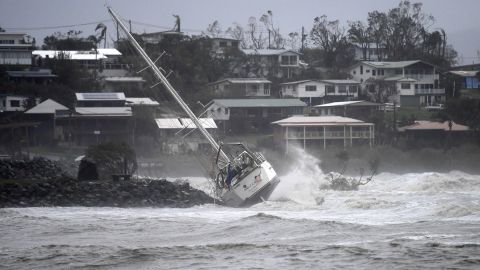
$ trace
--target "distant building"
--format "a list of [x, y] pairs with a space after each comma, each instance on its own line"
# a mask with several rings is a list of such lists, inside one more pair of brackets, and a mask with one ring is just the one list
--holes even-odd
[[43, 84], [48, 84], [54, 81], [58, 76], [51, 73], [53, 72], [49, 69], [31, 69], [33, 70], [15, 71], [9, 71], [5, 72], [7, 73], [8, 80], [14, 82], [18, 83], [22, 83], [26, 82], [28, 83]]
[[96, 50], [95, 49], [84, 51], [62, 50], [36, 50], [32, 53], [36, 61], [36, 65], [41, 67], [46, 65], [47, 62], [52, 59], [63, 59], [73, 61], [82, 67], [91, 70], [95, 70], [98, 72], [98, 76], [103, 77], [125, 76], [131, 68], [131, 65], [120, 63], [120, 58], [122, 55], [116, 48], [100, 48]]
[[357, 100], [359, 101], [354, 101], [336, 102], [319, 105], [313, 107], [316, 112], [321, 116], [337, 116], [350, 117], [363, 120], [367, 120], [371, 116], [381, 111], [385, 110], [385, 104], [369, 102], [370, 101]]
[[50, 145], [56, 142], [65, 140], [65, 132], [62, 126], [56, 126], [56, 120], [58, 116], [65, 115], [69, 114], [69, 109], [65, 106], [51, 99], [47, 99], [34, 107], [25, 112], [25, 115], [28, 120], [40, 123], [39, 125], [34, 128], [30, 134], [31, 138], [30, 141], [35, 145]]
[[215, 55], [221, 56], [225, 54], [227, 50], [239, 50], [240, 48], [239, 49], [240, 40], [232, 38], [224, 37], [212, 37], [210, 39], [212, 43], [212, 50]]
[[23, 33], [18, 33], [0, 32], [0, 65], [13, 65], [32, 66], [32, 56], [33, 44], [25, 40], [27, 35]]
[[75, 107], [124, 107], [126, 102], [126, 98], [124, 93], [120, 92], [106, 93], [92, 92], [87, 93], [75, 93], [76, 100], [75, 101]]
[[414, 147], [418, 146], [427, 147], [444, 147], [450, 145], [457, 145], [462, 142], [467, 142], [471, 140], [472, 131], [466, 126], [458, 124], [452, 121], [437, 122], [429, 121], [423, 121], [419, 120], [414, 122], [414, 124], [398, 128], [399, 132], [404, 135], [409, 146]]
[[136, 92], [140, 91], [144, 89], [146, 80], [141, 77], [130, 77], [124, 76], [122, 77], [104, 77], [103, 80], [103, 88], [105, 92], [114, 92], [118, 89], [123, 89], [121, 90], [127, 92], [129, 91]]
[[453, 94], [460, 93], [460, 96], [468, 98], [480, 99], [480, 70], [453, 70], [446, 73], [447, 77], [452, 77], [452, 85], [449, 86], [453, 89]]
[[354, 59], [358, 61], [378, 61], [387, 60], [388, 58], [387, 50], [385, 45], [383, 44], [379, 44], [378, 49], [376, 43], [369, 43], [363, 44], [357, 43], [353, 43], [354, 53], [355, 57]]
[[250, 131], [266, 131], [271, 130], [270, 123], [277, 120], [293, 115], [303, 114], [303, 110], [307, 105], [303, 102], [297, 99], [213, 99], [207, 106], [206, 115], [214, 119], [217, 123], [222, 131], [226, 133], [233, 132], [238, 133], [242, 133]]
[[25, 111], [27, 107], [27, 103], [30, 98], [26, 96], [15, 95], [9, 94], [0, 94], [0, 113], [17, 112]]
[[301, 63], [299, 58], [301, 54], [295, 51], [282, 49], [260, 49], [256, 50], [252, 49], [243, 49], [242, 51], [248, 59], [249, 64], [250, 64], [248, 68], [256, 69], [254, 70], [248, 70], [258, 74], [263, 74], [263, 76], [269, 76], [283, 78], [290, 78], [299, 73], [301, 68]]
[[[197, 128], [196, 126], [190, 118], [156, 118], [155, 121], [159, 131], [159, 139], [161, 143], [162, 152], [171, 153], [187, 153], [191, 151], [195, 151], [204, 146], [210, 147], [209, 143], [198, 131], [194, 132]], [[207, 129], [211, 133], [215, 134], [217, 126], [212, 118], [200, 118], [199, 121], [203, 128]], [[184, 135], [188, 136], [187, 140], [181, 139]]]
[[293, 97], [298, 98], [303, 101], [312, 106], [313, 105], [322, 104], [328, 102], [341, 100], [344, 101], [357, 99], [358, 97], [360, 83], [352, 80], [303, 80], [299, 81], [289, 82], [280, 84], [280, 95], [283, 97], [289, 98]]
[[362, 61], [349, 68], [347, 72], [352, 76], [354, 80], [361, 83], [365, 94], [366, 94], [374, 101], [383, 103], [396, 101], [403, 106], [432, 106], [445, 101], [445, 89], [439, 87], [439, 75], [436, 70], [435, 66], [420, 60], [412, 61], [398, 61], [382, 62]]
[[208, 87], [213, 91], [215, 96], [219, 98], [230, 98], [261, 97], [269, 97], [271, 93], [271, 81], [264, 78], [227, 78], [208, 84]]
[[328, 146], [341, 147], [351, 146], [358, 143], [367, 143], [372, 147], [375, 139], [374, 132], [374, 124], [364, 122], [360, 120], [338, 116], [293, 116], [288, 118], [273, 122], [274, 128], [274, 141], [279, 145], [284, 146], [285, 151], [288, 152], [290, 145], [295, 144], [305, 149], [316, 148], [327, 148]]
[[180, 39], [184, 37], [186, 35], [182, 32], [173, 30], [169, 30], [167, 31], [156, 32], [150, 33], [146, 33], [140, 34], [140, 38], [141, 38], [143, 42], [150, 44], [157, 44], [163, 40], [166, 39]]

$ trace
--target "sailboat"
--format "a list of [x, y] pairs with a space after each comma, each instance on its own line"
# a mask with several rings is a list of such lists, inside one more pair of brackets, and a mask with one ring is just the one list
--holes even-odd
[[262, 201], [267, 200], [280, 181], [275, 171], [272, 166], [261, 153], [252, 151], [242, 143], [219, 144], [200, 122], [198, 118], [187, 105], [162, 72], [161, 68], [157, 67], [151, 59], [130, 33], [125, 25], [120, 18], [111, 7], [107, 6], [108, 11], [114, 21], [123, 31], [131, 44], [147, 64], [161, 84], [162, 84], [192, 121], [196, 127], [210, 144], [216, 156], [212, 161], [215, 165], [211, 180], [215, 188], [215, 195], [223, 205], [234, 207], [247, 207]]

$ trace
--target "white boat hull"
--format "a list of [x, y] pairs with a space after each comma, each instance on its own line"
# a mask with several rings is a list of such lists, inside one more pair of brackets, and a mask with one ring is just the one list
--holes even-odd
[[248, 175], [242, 176], [241, 180], [233, 184], [230, 189], [224, 189], [221, 195], [221, 197], [223, 204], [233, 207], [247, 207], [262, 201], [267, 200], [280, 181], [272, 167], [266, 160], [260, 166], [250, 171]]

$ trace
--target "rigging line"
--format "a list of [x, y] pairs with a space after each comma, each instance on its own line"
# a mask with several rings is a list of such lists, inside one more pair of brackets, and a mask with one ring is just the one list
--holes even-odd
[[5, 27], [5, 29], [10, 30], [40, 30], [57, 29], [70, 27], [81, 26], [92, 25], [100, 23], [110, 22], [110, 20], [103, 20], [99, 21], [84, 23], [67, 25], [51, 26], [31, 27]]

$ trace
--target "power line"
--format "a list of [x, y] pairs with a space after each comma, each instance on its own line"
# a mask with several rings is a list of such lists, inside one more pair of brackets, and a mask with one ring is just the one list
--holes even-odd
[[41, 30], [58, 29], [72, 27], [82, 26], [93, 25], [101, 23], [109, 22], [112, 20], [102, 20], [100, 21], [92, 22], [75, 24], [67, 25], [51, 26], [31, 27], [5, 27], [6, 30], [12, 30], [16, 31], [20, 30], [24, 31], [31, 30]]

